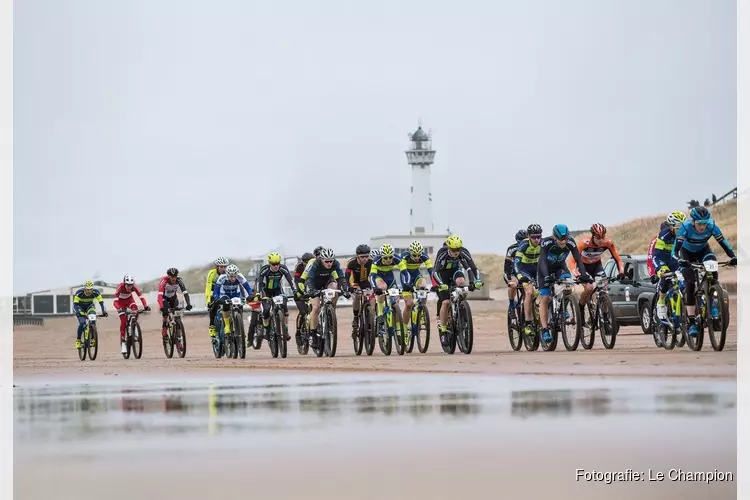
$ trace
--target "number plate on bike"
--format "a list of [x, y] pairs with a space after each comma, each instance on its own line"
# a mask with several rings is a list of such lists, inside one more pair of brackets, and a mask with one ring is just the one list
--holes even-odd
[[88, 314], [88, 320], [91, 322], [95, 322], [97, 318], [96, 314]]
[[283, 304], [284, 300], [283, 296], [279, 295], [273, 297], [273, 302], [278, 305], [279, 305]]
[[709, 260], [710, 261], [707, 261], [703, 262], [704, 268], [705, 268], [707, 272], [717, 272], [719, 268], [718, 262]]
[[335, 297], [336, 293], [336, 291], [331, 289], [326, 289], [324, 292], [324, 297], [329, 300], [331, 300]]
[[423, 290], [418, 290], [416, 293], [417, 298], [420, 299], [427, 297], [429, 291], [421, 289]]
[[240, 305], [242, 302], [240, 298], [236, 297], [232, 297], [231, 299], [231, 303], [234, 305]]
[[398, 289], [394, 288], [390, 288], [388, 291], [388, 295], [392, 297], [396, 297], [400, 295], [400, 291]]

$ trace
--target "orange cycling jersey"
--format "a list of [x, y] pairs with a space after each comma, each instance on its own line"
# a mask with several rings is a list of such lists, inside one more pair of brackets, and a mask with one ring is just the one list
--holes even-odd
[[[588, 236], [580, 239], [577, 243], [577, 247], [581, 256], [581, 260], [584, 265], [600, 263], [603, 252], [608, 250], [616, 262], [620, 273], [624, 273], [624, 266], [617, 250], [612, 240], [608, 238], [601, 240], [599, 245], [594, 244], [592, 236]], [[568, 266], [572, 273], [578, 269], [572, 256], [568, 260]]]

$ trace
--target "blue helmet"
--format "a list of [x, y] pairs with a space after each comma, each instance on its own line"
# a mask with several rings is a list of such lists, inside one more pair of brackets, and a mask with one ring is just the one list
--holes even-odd
[[694, 222], [701, 223], [707, 223], [711, 218], [711, 213], [706, 207], [700, 206], [693, 208], [690, 212], [690, 217]]
[[563, 224], [558, 224], [553, 227], [553, 236], [558, 239], [568, 238], [569, 234], [569, 230], [567, 226]]

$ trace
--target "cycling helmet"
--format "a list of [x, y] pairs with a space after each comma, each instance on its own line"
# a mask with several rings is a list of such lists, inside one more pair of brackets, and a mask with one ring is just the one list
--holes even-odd
[[226, 271], [227, 275], [230, 276], [234, 276], [238, 274], [239, 273], [239, 269], [236, 265], [232, 264], [231, 264], [227, 266]]
[[89, 290], [93, 289], [93, 282], [90, 280], [86, 280], [84, 284], [84, 289]]
[[281, 256], [278, 252], [273, 252], [268, 255], [267, 259], [269, 264], [272, 265], [280, 264], [281, 262]]
[[666, 222], [669, 227], [676, 227], [683, 223], [686, 219], [686, 215], [682, 212], [676, 211], [669, 214], [666, 219]]
[[446, 240], [445, 242], [448, 248], [454, 250], [456, 250], [462, 248], [463, 244], [461, 238], [456, 235], [450, 235]]
[[392, 245], [388, 244], [383, 244], [380, 249], [381, 258], [382, 257], [386, 258], [389, 257], [393, 257], [394, 253], [394, 249]]
[[168, 269], [166, 273], [168, 277], [177, 277], [178, 273], [178, 269], [173, 267], [172, 267]]
[[322, 249], [323, 251], [323, 246], [319, 246], [315, 248], [313, 252], [314, 256], [315, 257], [319, 257], [321, 254]]
[[320, 253], [320, 257], [323, 259], [329, 260], [334, 258], [335, 256], [334, 251], [330, 248], [323, 248]]
[[413, 255], [420, 255], [423, 253], [424, 249], [423, 244], [422, 246], [421, 242], [415, 240], [410, 244], [409, 248], [409, 252]]
[[309, 261], [315, 257], [312, 253], [307, 252], [302, 255], [300, 260], [305, 263], [309, 262]]
[[134, 277], [132, 275], [126, 274], [123, 279], [123, 282], [127, 285], [134, 285], [135, 283]]
[[530, 224], [527, 228], [527, 235], [541, 235], [543, 231], [541, 226], [538, 224]]
[[694, 222], [701, 223], [706, 223], [710, 220], [711, 216], [710, 211], [705, 207], [700, 206], [693, 208], [690, 212], [690, 217]]
[[515, 236], [516, 242], [520, 242], [526, 238], [527, 236], [527, 231], [524, 229], [520, 229], [516, 234]]
[[590, 230], [592, 235], [600, 239], [601, 239], [605, 238], [606, 234], [606, 227], [600, 223], [596, 223], [591, 226]]
[[227, 258], [225, 257], [218, 257], [214, 262], [215, 266], [227, 266], [229, 263]]
[[567, 226], [563, 224], [558, 224], [553, 227], [553, 236], [558, 239], [568, 238], [569, 236], [569, 231]]
[[356, 249], [355, 253], [358, 255], [365, 255], [369, 254], [371, 250], [369, 245], [365, 244], [361, 244], [356, 247]]
[[380, 249], [374, 248], [370, 251], [370, 258], [374, 260], [381, 255]]

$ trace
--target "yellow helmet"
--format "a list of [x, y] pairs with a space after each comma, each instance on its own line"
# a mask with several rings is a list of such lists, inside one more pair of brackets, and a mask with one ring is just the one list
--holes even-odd
[[684, 213], [679, 211], [676, 211], [669, 214], [666, 219], [667, 224], [671, 227], [676, 227], [685, 221], [687, 217]]
[[281, 262], [281, 256], [278, 252], [273, 252], [268, 255], [267, 259], [269, 264], [272, 265], [280, 264]]
[[385, 244], [381, 246], [381, 257], [393, 257], [394, 253], [394, 250], [391, 244]]
[[461, 238], [456, 235], [450, 235], [446, 240], [445, 242], [448, 248], [455, 250], [462, 248], [463, 244]]
[[92, 289], [93, 289], [93, 282], [90, 280], [86, 280], [84, 284], [84, 288], [89, 290]]

